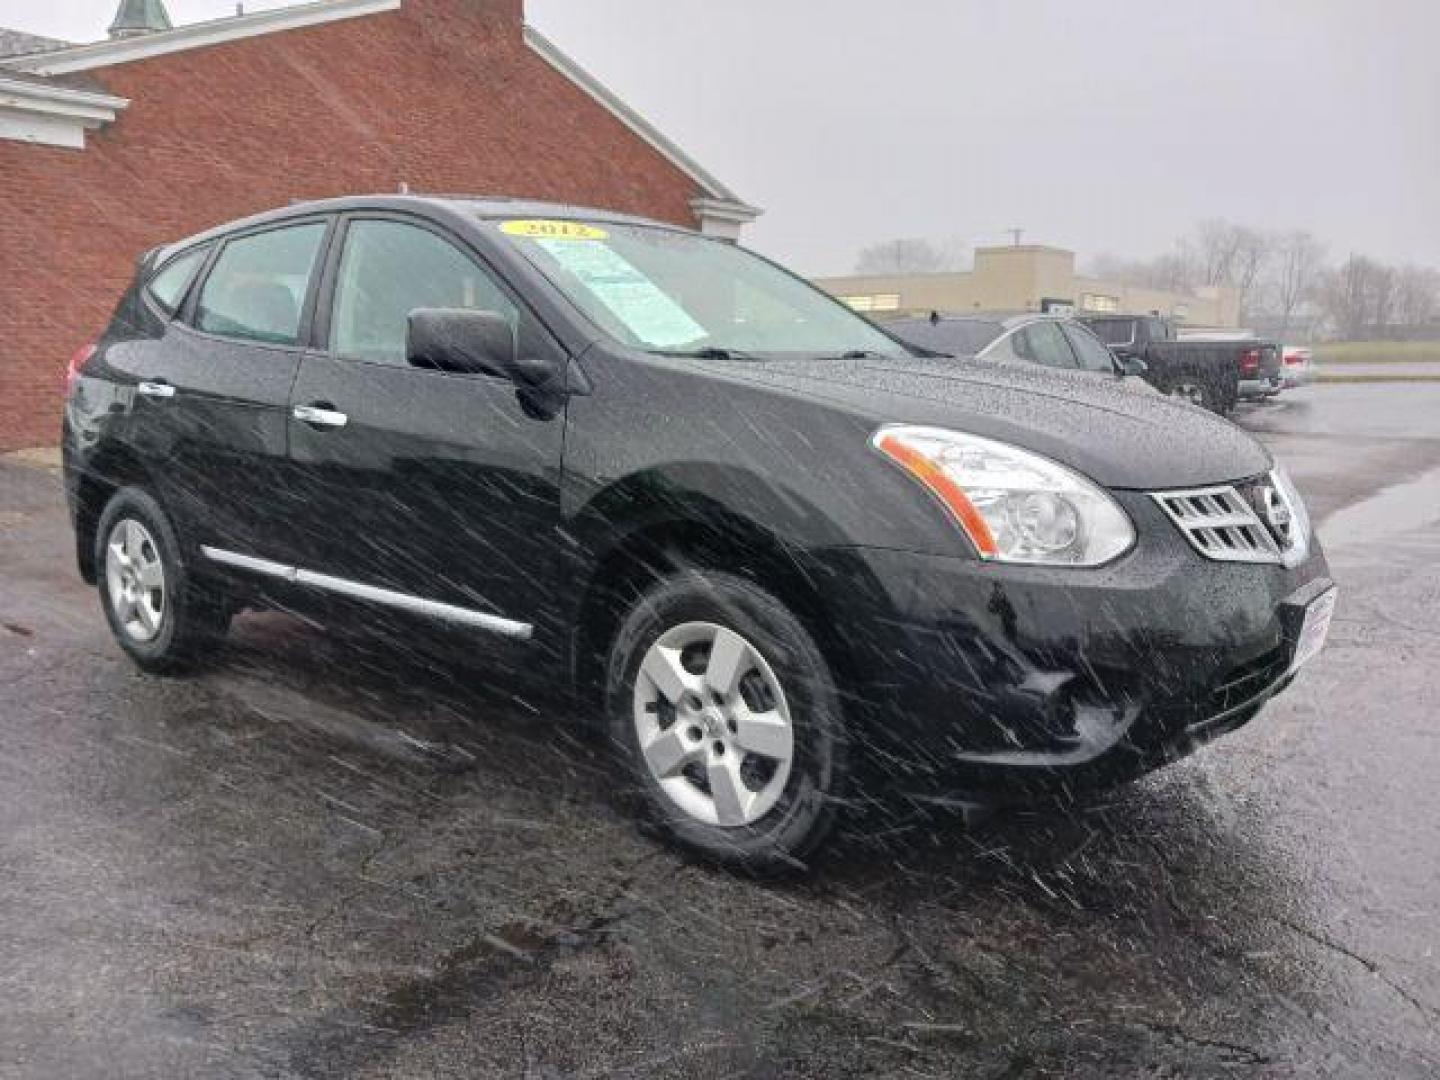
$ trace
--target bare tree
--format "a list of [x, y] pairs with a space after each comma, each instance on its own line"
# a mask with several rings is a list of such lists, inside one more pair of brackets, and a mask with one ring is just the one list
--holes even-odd
[[1195, 248], [1198, 258], [1200, 282], [1208, 286], [1233, 285], [1237, 259], [1243, 242], [1241, 228], [1221, 219], [1207, 219], [1199, 223], [1195, 230]]
[[1128, 259], [1110, 254], [1098, 255], [1087, 263], [1089, 276], [1135, 286], [1181, 292], [1190, 291], [1198, 281], [1195, 260], [1189, 244], [1183, 241], [1176, 245], [1176, 250], [1149, 260]]
[[943, 252], [925, 239], [893, 239], [865, 247], [859, 254], [856, 264], [856, 272], [862, 274], [918, 273], [939, 271], [946, 268], [948, 260]]
[[1334, 329], [1344, 338], [1351, 340], [1364, 339], [1370, 315], [1373, 311], [1372, 295], [1377, 264], [1363, 256], [1352, 254], [1343, 264], [1325, 276], [1320, 293], [1321, 304]]
[[1244, 318], [1251, 314], [1256, 291], [1256, 285], [1271, 256], [1271, 240], [1268, 234], [1253, 228], [1237, 226], [1235, 230], [1235, 252], [1231, 270], [1231, 278], [1227, 283], [1237, 291], [1239, 313]]
[[1372, 269], [1368, 292], [1372, 325], [1376, 336], [1381, 339], [1388, 338], [1393, 320], [1396, 296], [1397, 273], [1393, 267], [1377, 263], [1372, 265]]
[[1298, 230], [1273, 238], [1274, 256], [1270, 285], [1271, 298], [1275, 311], [1280, 316], [1280, 337], [1284, 336], [1295, 313], [1302, 303], [1312, 299], [1323, 267], [1324, 246], [1306, 231]]
[[1395, 316], [1398, 323], [1407, 327], [1416, 327], [1430, 323], [1440, 311], [1440, 269], [1407, 265], [1397, 269], [1395, 286], [1394, 307]]

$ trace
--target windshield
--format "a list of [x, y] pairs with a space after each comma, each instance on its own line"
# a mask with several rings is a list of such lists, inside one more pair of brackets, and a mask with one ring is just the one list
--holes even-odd
[[999, 322], [975, 319], [943, 319], [937, 322], [926, 319], [903, 320], [890, 324], [890, 328], [905, 341], [921, 347], [957, 356], [969, 356], [977, 354], [1003, 333], [1005, 327]]
[[498, 227], [584, 314], [621, 343], [649, 351], [671, 354], [722, 352], [738, 355], [810, 354], [835, 355], [858, 352], [894, 357], [909, 355], [904, 347], [831, 298], [774, 265], [731, 244], [667, 228], [627, 224], [588, 225], [570, 221], [506, 221]]

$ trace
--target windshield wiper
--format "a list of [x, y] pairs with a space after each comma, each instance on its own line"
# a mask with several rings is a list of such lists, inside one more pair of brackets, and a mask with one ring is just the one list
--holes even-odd
[[654, 354], [674, 357], [722, 360], [759, 360], [758, 356], [739, 349], [714, 346], [706, 346], [691, 350], [648, 350]]

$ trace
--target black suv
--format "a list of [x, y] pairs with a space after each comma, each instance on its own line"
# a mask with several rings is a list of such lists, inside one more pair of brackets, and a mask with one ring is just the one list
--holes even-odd
[[710, 856], [755, 869], [795, 863], [817, 844], [858, 783], [936, 784], [974, 799], [1113, 781], [1138, 774], [1251, 717], [1321, 645], [1335, 594], [1300, 498], [1265, 450], [1246, 434], [1187, 404], [1132, 394], [1113, 378], [922, 356], [780, 268], [735, 246], [654, 221], [535, 203], [395, 196], [325, 200], [257, 216], [148, 253], [105, 335], [72, 362], [64, 428], [66, 479], [81, 572], [98, 590], [118, 643], [147, 671], [176, 672], [207, 655], [243, 605], [358, 605], [447, 632], [524, 673], [567, 684], [598, 706], [638, 804], [673, 837]]

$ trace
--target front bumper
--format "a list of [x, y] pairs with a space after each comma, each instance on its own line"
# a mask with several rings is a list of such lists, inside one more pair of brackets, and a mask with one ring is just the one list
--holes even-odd
[[1301, 607], [1330, 586], [1327, 565], [1314, 541], [1308, 559], [1298, 567], [1208, 561], [1193, 550], [1146, 495], [1119, 492], [1140, 538], [1135, 549], [1108, 567], [1086, 570], [1013, 566], [877, 549], [832, 551], [836, 572], [864, 586], [848, 588], [836, 624], [844, 627], [863, 735], [901, 787], [934, 782], [1001, 799], [1051, 789], [1106, 785], [1147, 772], [1250, 720], [1268, 699], [1286, 687]]

